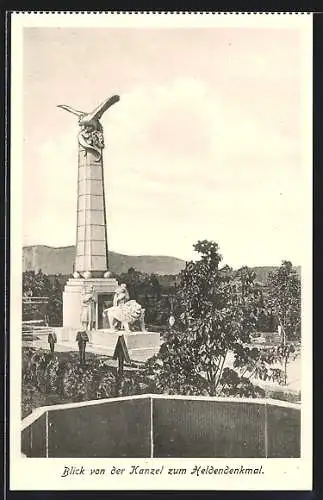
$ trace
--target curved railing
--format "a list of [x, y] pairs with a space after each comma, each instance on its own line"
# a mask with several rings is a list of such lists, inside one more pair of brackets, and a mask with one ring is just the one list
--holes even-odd
[[252, 458], [279, 458], [300, 457], [300, 405], [275, 400], [152, 395], [141, 395], [128, 397], [104, 399], [78, 403], [56, 405], [39, 408], [22, 421], [22, 453], [29, 457], [82, 457], [86, 458], [97, 457], [137, 457], [185, 457], [199, 458], [203, 457]]

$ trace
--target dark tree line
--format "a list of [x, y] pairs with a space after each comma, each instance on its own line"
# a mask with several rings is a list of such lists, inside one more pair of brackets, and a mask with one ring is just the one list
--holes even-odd
[[[153, 327], [167, 328], [170, 315], [174, 313], [178, 328], [185, 328], [180, 319], [180, 314], [187, 304], [183, 300], [183, 295], [192, 281], [192, 291], [197, 285], [197, 280], [203, 280], [203, 272], [205, 272], [206, 258], [202, 256], [201, 261], [187, 263], [185, 270], [178, 276], [158, 276], [154, 274], [149, 275], [131, 267], [127, 272], [116, 276], [119, 283], [126, 283], [131, 298], [136, 300], [145, 307], [147, 324]], [[284, 261], [280, 268], [270, 273], [266, 283], [258, 283], [255, 274], [251, 269], [244, 267], [244, 272], [252, 276], [260, 306], [257, 315], [255, 329], [261, 332], [274, 332], [280, 326], [287, 340], [299, 340], [301, 330], [301, 281], [299, 275], [290, 262]], [[64, 287], [64, 279], [60, 275], [48, 276], [40, 270], [36, 273], [32, 271], [23, 272], [23, 296], [48, 297], [48, 305], [25, 307], [25, 319], [32, 317], [40, 318], [47, 314], [50, 324], [58, 326], [62, 325], [62, 295]], [[207, 246], [213, 243], [205, 241], [202, 246], [198, 246], [200, 252], [207, 251]], [[222, 274], [231, 269], [227, 267], [221, 270]], [[213, 277], [213, 270], [208, 270]], [[204, 282], [203, 289], [208, 286]], [[217, 273], [219, 268], [215, 267]]]

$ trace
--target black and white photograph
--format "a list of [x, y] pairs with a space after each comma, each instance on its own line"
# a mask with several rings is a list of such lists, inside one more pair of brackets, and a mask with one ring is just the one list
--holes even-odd
[[15, 13], [11, 20], [11, 363], [11, 481], [13, 489], [169, 489], [290, 489], [291, 482], [303, 489], [311, 488], [312, 422], [311, 342], [312, 232], [312, 15], [255, 15], [115, 14]]

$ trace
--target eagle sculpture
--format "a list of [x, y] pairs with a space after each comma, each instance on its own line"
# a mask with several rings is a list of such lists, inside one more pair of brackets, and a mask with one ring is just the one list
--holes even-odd
[[104, 101], [96, 108], [92, 112], [88, 113], [75, 109], [70, 106], [66, 105], [58, 105], [57, 107], [61, 108], [79, 117], [79, 125], [85, 128], [89, 128], [93, 130], [101, 131], [102, 127], [99, 121], [102, 116], [105, 112], [109, 108], [120, 100], [120, 98], [117, 94], [112, 96]]

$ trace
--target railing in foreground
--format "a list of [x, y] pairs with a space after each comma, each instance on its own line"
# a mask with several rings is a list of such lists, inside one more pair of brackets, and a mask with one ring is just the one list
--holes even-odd
[[137, 396], [99, 400], [39, 408], [22, 421], [22, 452], [29, 457], [54, 457], [67, 458], [78, 457], [145, 458], [149, 457], [234, 458], [279, 458], [300, 457], [300, 405], [271, 400], [197, 397], [185, 396], [142, 395]]

